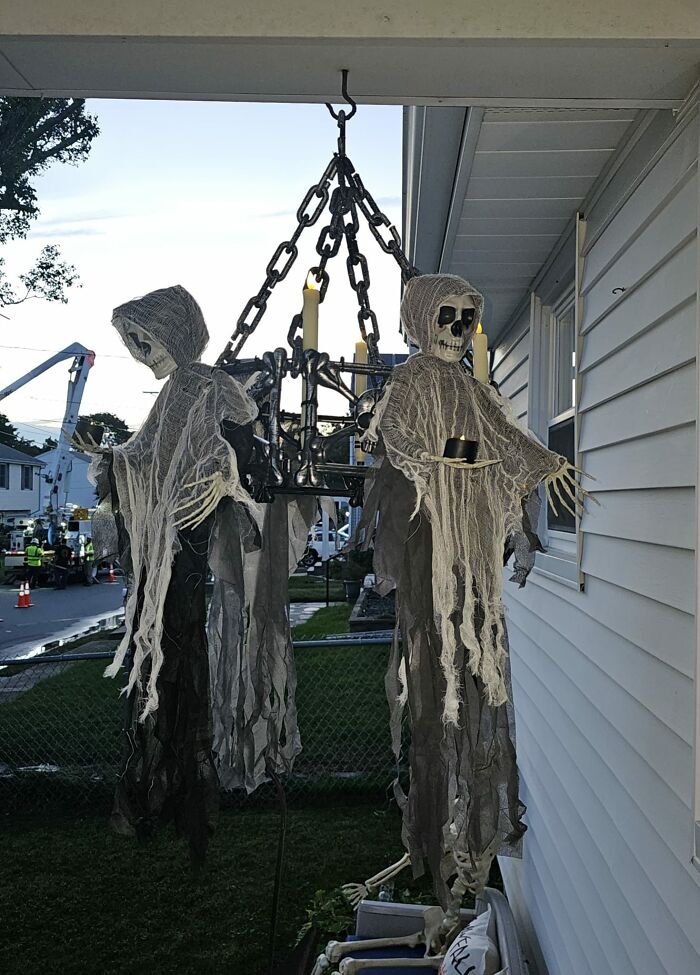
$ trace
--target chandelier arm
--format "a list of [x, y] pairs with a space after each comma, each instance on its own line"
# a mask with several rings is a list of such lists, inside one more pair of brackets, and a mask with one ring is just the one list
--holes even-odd
[[339, 372], [330, 361], [323, 362], [317, 371], [317, 379], [319, 384], [338, 393], [347, 399], [351, 404], [355, 403], [356, 399], [355, 395], [342, 379]]

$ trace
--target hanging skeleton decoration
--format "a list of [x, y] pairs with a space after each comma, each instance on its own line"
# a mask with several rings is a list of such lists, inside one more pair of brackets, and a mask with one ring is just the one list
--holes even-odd
[[387, 679], [394, 749], [398, 758], [403, 710], [408, 704], [411, 726], [409, 793], [404, 795], [397, 781], [395, 789], [403, 810], [403, 839], [408, 855], [362, 885], [347, 885], [346, 892], [355, 903], [410, 864], [418, 875], [427, 859], [440, 903], [445, 910], [444, 935], [456, 925], [463, 894], [483, 889], [495, 853], [519, 855], [524, 807], [519, 801], [507, 639], [501, 592], [504, 554], [516, 553], [515, 577], [522, 586], [539, 543], [535, 535], [539, 505], [535, 489], [543, 481], [549, 500], [555, 497], [568, 511], [581, 510], [586, 495], [571, 464], [522, 432], [505, 401], [494, 389], [475, 380], [461, 363], [484, 306], [481, 294], [464, 280], [452, 275], [422, 275], [408, 281], [401, 306], [403, 330], [420, 351], [395, 368], [367, 436], [376, 447], [373, 481], [368, 492], [362, 524], [369, 532], [379, 513], [374, 562], [381, 593], [396, 586], [398, 628]]
[[127, 443], [99, 452], [92, 470], [100, 499], [109, 498], [121, 535], [121, 561], [132, 580], [125, 611], [125, 635], [106, 674], [115, 676], [126, 663], [129, 710], [125, 764], [119, 780], [112, 822], [119, 831], [146, 836], [162, 818], [174, 818], [178, 829], [188, 837], [194, 858], [203, 857], [217, 802], [218, 786], [212, 746], [205, 590], [209, 564], [215, 564], [221, 576], [243, 584], [236, 569], [242, 531], [256, 535], [262, 514], [242, 484], [239, 469], [247, 464], [253, 443], [252, 424], [258, 409], [240, 384], [221, 371], [198, 362], [209, 338], [200, 308], [186, 289], [178, 286], [156, 291], [114, 309], [113, 323], [134, 358], [150, 367], [157, 378], [169, 377], [141, 429]]
[[301, 747], [295, 700], [296, 673], [290, 629], [288, 582], [306, 547], [309, 528], [318, 520], [318, 498], [277, 495], [265, 506], [259, 542], [245, 525], [241, 525], [241, 547], [235, 534], [227, 542], [233, 549], [224, 566], [211, 565], [215, 580], [209, 612], [208, 626], [214, 749], [220, 783], [226, 789], [243, 788], [252, 793], [271, 774], [289, 773]]

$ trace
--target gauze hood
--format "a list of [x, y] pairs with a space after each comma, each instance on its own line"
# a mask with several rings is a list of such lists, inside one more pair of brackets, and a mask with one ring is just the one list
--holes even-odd
[[186, 366], [199, 360], [208, 342], [209, 336], [200, 307], [186, 289], [178, 285], [154, 291], [140, 298], [134, 299], [115, 308], [113, 312], [112, 323], [125, 342], [129, 323], [137, 324], [164, 347], [179, 366]]
[[473, 299], [476, 307], [475, 323], [480, 322], [483, 313], [484, 299], [480, 292], [460, 276], [449, 274], [426, 274], [411, 278], [406, 285], [401, 304], [401, 319], [404, 331], [412, 343], [416, 345], [423, 351], [429, 351], [431, 344], [430, 328], [434, 313], [450, 296], [470, 295]]

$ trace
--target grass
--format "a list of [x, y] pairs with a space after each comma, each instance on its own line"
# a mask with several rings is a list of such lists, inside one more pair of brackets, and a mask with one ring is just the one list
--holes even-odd
[[[289, 598], [291, 602], [324, 602], [326, 598], [326, 585], [325, 578], [319, 577], [294, 575], [289, 580]], [[346, 596], [342, 581], [332, 578], [329, 583], [329, 597], [331, 601], [344, 601]]]
[[[181, 975], [262, 975], [267, 972], [271, 908], [280, 817], [276, 806], [258, 794], [222, 811], [203, 875], [192, 876], [185, 845], [166, 827], [145, 847], [110, 832], [106, 815], [74, 809], [63, 815], [50, 812], [3, 815], [2, 882], [0, 886], [0, 971], [7, 975], [41, 972], [45, 975]], [[313, 773], [314, 789], [291, 792], [277, 957], [284, 959], [314, 903], [325, 903], [342, 882], [363, 880], [402, 855], [400, 815], [384, 790], [391, 777], [387, 707], [382, 687], [388, 647], [353, 646], [345, 648], [300, 648], [297, 653], [299, 718], [305, 747], [294, 772], [300, 782]], [[48, 741], [65, 762], [118, 754], [120, 707], [117, 683], [101, 678], [102, 662], [77, 663], [0, 707], [0, 748], [7, 748], [7, 731], [18, 740], [9, 716], [23, 719], [25, 750], [46, 762]], [[322, 609], [293, 631], [295, 639], [310, 639], [347, 630], [350, 606], [345, 604]], [[402, 900], [432, 901], [427, 877], [414, 883], [407, 872], [396, 885]], [[352, 781], [364, 794], [348, 793], [343, 772], [374, 769], [373, 793], [367, 790], [370, 775]], [[323, 936], [342, 935], [346, 918], [332, 913]], [[103, 727], [94, 725], [99, 714], [108, 716]]]
[[[389, 713], [383, 688], [389, 647], [378, 645], [353, 646], [298, 648], [296, 654], [298, 678], [297, 701], [303, 750], [295, 766], [295, 776], [313, 775], [318, 783], [319, 770], [326, 770], [331, 780], [343, 775], [350, 784], [354, 773], [360, 772], [358, 783], [388, 784], [393, 773], [389, 729]], [[347, 632], [351, 608], [348, 603], [318, 610], [309, 621], [294, 628], [294, 640], [317, 639], [337, 632]]]
[[[185, 846], [166, 828], [145, 848], [109, 832], [105, 816], [76, 805], [70, 815], [56, 815], [61, 805], [53, 800], [49, 812], [5, 815], [3, 826], [3, 882], [0, 886], [0, 970], [4, 973], [169, 973], [227, 973], [257, 975], [265, 971], [279, 816], [269, 798], [255, 796], [223, 810], [203, 878], [191, 877]], [[297, 649], [299, 720], [304, 748], [288, 791], [291, 798], [283, 906], [279, 932], [279, 955], [291, 947], [318, 890], [330, 891], [346, 880], [364, 879], [401, 855], [400, 818], [384, 797], [393, 772], [383, 682], [388, 649], [379, 645]], [[103, 661], [88, 661], [69, 666], [0, 707], [0, 762], [30, 765], [49, 761], [66, 768], [75, 765], [115, 768], [120, 745], [121, 707], [117, 682], [102, 678]], [[347, 630], [351, 607], [346, 603], [319, 610], [310, 620], [294, 628], [294, 639], [312, 639]], [[50, 796], [57, 779], [42, 775]], [[105, 780], [104, 798], [108, 801], [112, 782]]]
[[[371, 645], [298, 649], [296, 654], [298, 678], [297, 701], [304, 750], [295, 770], [300, 779], [343, 776], [359, 771], [384, 783], [390, 779], [392, 763], [389, 743], [388, 712], [383, 687], [388, 647]], [[55, 765], [68, 778], [87, 767], [106, 771], [104, 783], [111, 787], [120, 753], [123, 704], [119, 695], [120, 681], [102, 678], [105, 661], [99, 660], [63, 665], [45, 665], [52, 674], [0, 707], [0, 762], [12, 767]], [[318, 610], [310, 620], [294, 628], [294, 639], [315, 639], [347, 630], [351, 607], [345, 603]], [[15, 783], [0, 780], [0, 793], [13, 787]], [[19, 683], [36, 669], [32, 668], [14, 677]], [[55, 775], [45, 786], [55, 788]], [[46, 772], [38, 776], [46, 781]]]
[[[145, 848], [110, 833], [103, 817], [64, 818], [47, 824], [45, 819], [5, 825], [3, 833], [3, 883], [0, 887], [0, 914], [4, 936], [0, 940], [0, 970], [7, 975], [37, 972], [67, 975], [120, 975], [182, 973], [261, 975], [266, 969], [272, 892], [279, 821], [275, 809], [231, 809], [221, 816], [203, 876], [196, 879], [191, 875], [184, 846], [166, 830]], [[347, 881], [362, 879], [401, 855], [400, 822], [397, 812], [365, 803], [290, 809], [286, 865], [278, 939], [280, 957], [292, 946], [318, 888], [329, 890]]]

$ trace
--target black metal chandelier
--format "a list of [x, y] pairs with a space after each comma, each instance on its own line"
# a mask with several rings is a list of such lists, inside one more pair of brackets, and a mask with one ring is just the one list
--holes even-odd
[[[217, 364], [239, 379], [253, 378], [249, 391], [259, 405], [262, 433], [256, 437], [256, 455], [250, 471], [250, 487], [256, 500], [270, 502], [276, 492], [347, 496], [351, 505], [361, 505], [366, 468], [362, 464], [334, 463], [328, 458], [332, 446], [356, 436], [360, 440], [370, 424], [375, 407], [392, 367], [383, 363], [379, 353], [379, 325], [369, 297], [370, 276], [367, 261], [356, 242], [362, 216], [381, 249], [397, 260], [404, 283], [418, 272], [406, 258], [397, 229], [379, 207], [346, 154], [346, 123], [358, 110], [347, 89], [348, 70], [342, 70], [342, 96], [352, 109], [335, 111], [330, 104], [326, 104], [339, 129], [337, 149], [318, 182], [310, 187], [297, 211], [297, 225], [291, 237], [279, 244], [266, 267], [266, 276], [258, 292], [250, 298], [237, 321], [236, 328]], [[239, 358], [242, 347], [261, 322], [274, 287], [288, 276], [298, 257], [298, 242], [305, 229], [317, 223], [327, 207], [331, 219], [322, 229], [316, 245], [318, 264], [310, 270], [303, 289], [303, 310], [293, 316], [287, 337], [290, 352], [282, 347], [248, 360]], [[331, 360], [328, 354], [318, 350], [318, 309], [329, 287], [328, 262], [338, 254], [344, 239], [347, 247], [346, 269], [350, 285], [357, 297], [359, 330], [366, 347], [366, 361]], [[348, 412], [343, 416], [318, 414], [318, 386], [334, 390], [348, 401]], [[281, 403], [282, 382], [286, 376], [303, 380], [299, 413], [282, 410]], [[319, 423], [333, 432], [320, 432]], [[342, 374], [350, 374], [349, 384]]]

